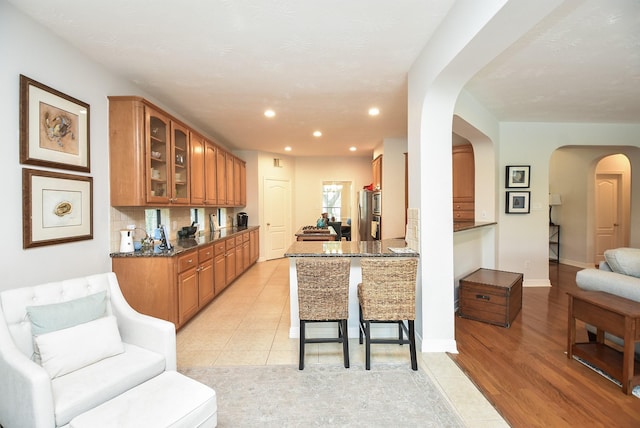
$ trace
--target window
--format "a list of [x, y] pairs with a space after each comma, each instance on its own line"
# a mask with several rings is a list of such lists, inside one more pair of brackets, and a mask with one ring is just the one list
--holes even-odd
[[322, 212], [327, 212], [330, 219], [335, 216], [335, 221], [340, 221], [347, 222], [350, 218], [350, 206], [351, 182], [330, 181], [332, 182], [323, 182], [322, 208]]
[[205, 228], [205, 212], [204, 208], [193, 208], [191, 209], [190, 210], [190, 219], [192, 224], [196, 223], [198, 227], [198, 231], [203, 231]]
[[169, 221], [169, 209], [145, 209], [145, 230], [150, 236], [154, 236], [154, 232], [158, 227], [159, 225], [164, 224], [166, 225]]

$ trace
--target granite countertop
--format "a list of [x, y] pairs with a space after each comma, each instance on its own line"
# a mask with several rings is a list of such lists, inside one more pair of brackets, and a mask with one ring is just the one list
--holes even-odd
[[478, 228], [497, 224], [497, 222], [455, 222], [454, 220], [453, 231], [456, 232], [463, 231], [465, 230], [476, 229]]
[[151, 250], [146, 251], [140, 250], [128, 253], [115, 252], [110, 254], [111, 258], [128, 257], [172, 257], [198, 247], [213, 243], [213, 242], [230, 238], [242, 233], [253, 230], [258, 228], [258, 226], [249, 226], [245, 228], [223, 228], [218, 231], [197, 236], [193, 238], [189, 238], [174, 240], [170, 240], [170, 244], [173, 246], [171, 250], [161, 250], [156, 246]]
[[326, 241], [295, 241], [289, 248], [285, 254], [286, 257], [324, 257], [328, 256], [335, 257], [419, 257], [419, 253], [415, 252], [393, 252], [388, 248], [407, 248], [405, 241], [402, 239], [388, 239], [379, 241], [342, 241], [338, 242]]

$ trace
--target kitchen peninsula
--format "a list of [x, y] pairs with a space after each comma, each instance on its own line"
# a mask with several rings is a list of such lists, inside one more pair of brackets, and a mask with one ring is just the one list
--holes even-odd
[[[348, 334], [352, 337], [357, 337], [358, 331], [358, 309], [357, 286], [362, 281], [361, 265], [360, 258], [373, 257], [419, 257], [418, 253], [408, 248], [403, 239], [390, 239], [378, 241], [344, 241], [334, 242], [302, 241], [294, 242], [284, 255], [290, 259], [289, 279], [290, 283], [290, 338], [299, 338], [298, 291], [296, 268], [296, 259], [304, 257], [345, 257], [351, 259], [349, 286], [349, 305]], [[397, 325], [376, 325], [376, 330], [388, 330], [393, 334], [397, 334]], [[315, 329], [319, 330], [328, 327], [318, 327], [312, 324], [307, 328], [310, 330]]]
[[161, 250], [157, 247], [153, 250], [128, 253], [111, 253], [112, 267], [118, 278], [123, 295], [132, 307], [142, 313], [173, 322], [178, 329], [182, 326], [258, 260], [259, 252], [259, 227], [251, 226], [243, 229], [235, 228], [225, 228], [193, 238], [171, 241], [172, 246], [171, 250]]

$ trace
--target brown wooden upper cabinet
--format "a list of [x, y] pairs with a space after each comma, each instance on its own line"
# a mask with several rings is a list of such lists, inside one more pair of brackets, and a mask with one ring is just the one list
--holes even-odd
[[374, 189], [382, 189], [382, 155], [378, 155], [372, 162], [373, 176], [373, 185]]
[[191, 187], [190, 197], [193, 204], [204, 204], [205, 198], [205, 190], [206, 186], [205, 179], [205, 138], [195, 132], [191, 132], [190, 141], [190, 165], [191, 175], [190, 179]]
[[470, 222], [475, 220], [475, 165], [473, 148], [471, 144], [455, 145], [452, 150], [453, 192], [453, 214], [454, 222], [458, 222], [463, 221]]
[[227, 152], [143, 98], [132, 96], [114, 96], [109, 98], [111, 206], [163, 206], [180, 205], [203, 206], [241, 206], [246, 204], [246, 170], [244, 161]]

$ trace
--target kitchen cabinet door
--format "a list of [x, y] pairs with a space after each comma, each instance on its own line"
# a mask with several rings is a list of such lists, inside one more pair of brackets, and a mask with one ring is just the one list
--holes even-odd
[[192, 205], [200, 205], [204, 203], [205, 197], [205, 141], [203, 137], [191, 131], [190, 138], [190, 156], [189, 160], [190, 170], [190, 199]]

